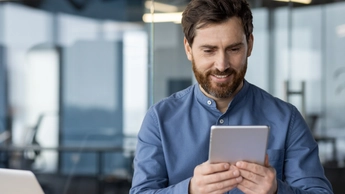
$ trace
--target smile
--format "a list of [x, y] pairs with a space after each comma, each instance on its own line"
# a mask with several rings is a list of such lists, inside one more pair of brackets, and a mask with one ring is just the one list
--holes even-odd
[[221, 78], [220, 79], [228, 77], [230, 75], [213, 75], [217, 78]]

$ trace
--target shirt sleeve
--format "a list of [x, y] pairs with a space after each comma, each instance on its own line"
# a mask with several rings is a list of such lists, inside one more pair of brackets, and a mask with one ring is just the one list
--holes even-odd
[[155, 113], [153, 109], [150, 109], [145, 117], [138, 136], [138, 140], [135, 158], [134, 161], [134, 173], [132, 181], [132, 186], [130, 190], [130, 194], [149, 194], [153, 193], [158, 194], [188, 194], [188, 190], [189, 186], [190, 178], [182, 181], [174, 185], [169, 185], [169, 180], [166, 168], [166, 164], [163, 150], [163, 146], [159, 130], [159, 126], [155, 116]]
[[312, 134], [300, 113], [298, 111], [295, 107], [293, 107], [291, 120], [290, 122], [288, 135], [286, 143], [286, 155], [284, 165], [284, 181], [278, 180], [278, 194], [315, 194], [333, 194], [331, 185], [324, 174], [324, 170], [319, 159], [318, 146]]

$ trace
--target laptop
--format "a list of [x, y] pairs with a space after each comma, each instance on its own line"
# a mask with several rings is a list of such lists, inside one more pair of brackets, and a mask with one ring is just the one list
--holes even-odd
[[0, 168], [0, 193], [3, 194], [44, 194], [44, 193], [41, 187], [34, 174], [30, 171], [26, 170], [8, 169]]

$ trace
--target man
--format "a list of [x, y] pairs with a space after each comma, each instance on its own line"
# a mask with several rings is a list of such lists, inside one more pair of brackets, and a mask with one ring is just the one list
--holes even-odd
[[[138, 142], [134, 164], [134, 176], [130, 194], [145, 193], [203, 194], [210, 193], [214, 194], [231, 193], [261, 194], [318, 193], [332, 193], [331, 185], [325, 177], [318, 155], [318, 147], [302, 117], [295, 107], [276, 98], [259, 88], [247, 82], [244, 78], [247, 67], [247, 58], [251, 55], [254, 39], [253, 34], [252, 15], [248, 3], [244, 0], [192, 0], [183, 13], [182, 24], [185, 36], [184, 43], [187, 56], [192, 63], [192, 67], [198, 83], [165, 99], [151, 107], [148, 111], [138, 135]], [[210, 130], [211, 125], [270, 125], [270, 132], [266, 160], [264, 165], [240, 161], [234, 164], [223, 163], [211, 164], [207, 161], [208, 157]], [[236, 149], [235, 146], [228, 149]]]

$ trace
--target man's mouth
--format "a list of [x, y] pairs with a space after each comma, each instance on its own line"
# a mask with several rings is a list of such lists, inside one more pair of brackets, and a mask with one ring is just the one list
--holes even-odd
[[230, 75], [214, 75], [215, 77], [220, 79], [228, 77]]
[[211, 76], [211, 80], [212, 80], [217, 83], [224, 83], [229, 81], [230, 80], [230, 76], [233, 74], [229, 74], [223, 75], [225, 74], [221, 75], [214, 74]]

